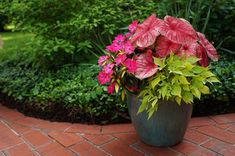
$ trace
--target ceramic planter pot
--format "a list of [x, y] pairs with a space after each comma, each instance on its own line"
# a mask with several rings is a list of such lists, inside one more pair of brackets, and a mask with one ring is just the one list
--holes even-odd
[[174, 102], [168, 101], [160, 101], [158, 111], [154, 113], [154, 115], [148, 120], [147, 118], [148, 116], [146, 112], [143, 112], [137, 115], [138, 109], [141, 103], [141, 100], [137, 98], [137, 96], [132, 94], [128, 94], [127, 98], [128, 108], [129, 113], [133, 124], [137, 133], [142, 141], [147, 144], [155, 146], [161, 146], [161, 147], [174, 145], [182, 141], [188, 124], [191, 117], [192, 111], [192, 105], [188, 104], [181, 104], [181, 106]]

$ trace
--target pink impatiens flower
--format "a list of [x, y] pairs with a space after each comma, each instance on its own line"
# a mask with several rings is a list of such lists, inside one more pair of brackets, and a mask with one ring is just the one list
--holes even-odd
[[127, 59], [124, 63], [124, 64], [127, 68], [129, 73], [134, 73], [136, 70], [136, 61], [135, 61], [131, 59]]
[[156, 37], [160, 35], [159, 31], [159, 27], [163, 24], [163, 21], [160, 19], [156, 18], [156, 15], [154, 14], [152, 15], [146, 19], [143, 23], [138, 25], [136, 29], [136, 31], [131, 39], [132, 44], [141, 47], [147, 47], [151, 45], [155, 42], [156, 38]]
[[136, 20], [132, 22], [128, 27], [128, 28], [130, 32], [130, 33], [134, 33], [138, 25], [138, 21]]
[[98, 65], [101, 66], [102, 66], [104, 62], [108, 59], [108, 56], [104, 55], [106, 56], [100, 56], [98, 61]]
[[104, 66], [103, 69], [104, 72], [110, 75], [113, 73], [113, 67], [116, 66], [112, 63], [109, 64]]
[[121, 34], [120, 34], [116, 36], [113, 42], [114, 43], [119, 43], [119, 44], [124, 42], [126, 38], [126, 37]]
[[122, 63], [126, 60], [127, 57], [126, 54], [119, 54], [115, 59], [116, 64], [118, 65]]
[[112, 94], [113, 93], [115, 89], [115, 84], [117, 83], [113, 82], [112, 84], [107, 87], [107, 90], [108, 94]]
[[132, 54], [133, 53], [135, 49], [132, 45], [130, 41], [129, 40], [125, 42], [123, 46], [123, 51], [127, 54]]
[[166, 37], [173, 42], [180, 44], [191, 43], [191, 42], [195, 42], [197, 41], [197, 37], [196, 32], [193, 28], [190, 23], [183, 19], [171, 17], [172, 16], [165, 16], [164, 20], [164, 24], [159, 28], [160, 34]]
[[165, 37], [164, 36], [160, 36], [158, 40], [157, 39], [156, 55], [162, 58], [163, 57], [165, 57], [169, 55], [171, 53], [169, 52], [173, 52], [175, 53], [179, 50], [181, 45], [179, 44], [177, 44], [169, 40]]
[[109, 82], [110, 82], [111, 78], [110, 74], [108, 74], [104, 72], [99, 72], [98, 77], [98, 82], [103, 85]]
[[136, 67], [137, 65], [136, 69], [135, 76], [136, 77], [141, 80], [152, 76], [153, 75], [157, 72], [157, 67], [153, 61], [152, 52], [149, 48], [145, 53], [139, 55], [136, 59]]
[[111, 45], [106, 46], [106, 50], [112, 52], [110, 53], [114, 53], [118, 51], [123, 50], [124, 42], [126, 38], [126, 37], [120, 34], [116, 36]]
[[122, 47], [124, 47], [120, 44], [116, 43], [112, 43], [111, 45], [106, 46], [106, 50], [112, 53], [114, 53], [120, 50], [122, 50]]

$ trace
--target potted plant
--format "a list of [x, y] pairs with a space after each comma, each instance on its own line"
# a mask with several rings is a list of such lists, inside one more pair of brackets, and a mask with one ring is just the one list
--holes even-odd
[[182, 141], [185, 132], [192, 112], [192, 104], [195, 98], [200, 99], [201, 94], [209, 94], [209, 89], [207, 86], [208, 83], [220, 82], [209, 69], [208, 64], [209, 64], [208, 57], [215, 61], [219, 59], [216, 51], [212, 44], [207, 40], [203, 34], [194, 30], [190, 23], [183, 19], [166, 16], [163, 20], [158, 18], [153, 14], [140, 24], [136, 21], [129, 25], [129, 31], [124, 35], [120, 34], [116, 36], [111, 45], [106, 46], [106, 55], [100, 57], [98, 63], [102, 68], [98, 75], [98, 82], [103, 85], [108, 85], [107, 90], [109, 94], [116, 92], [123, 100], [127, 99], [129, 113], [137, 133], [142, 141], [148, 144], [156, 146], [169, 146], [174, 145]]

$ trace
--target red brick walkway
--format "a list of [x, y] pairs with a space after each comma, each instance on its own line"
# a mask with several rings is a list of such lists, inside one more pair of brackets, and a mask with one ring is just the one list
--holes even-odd
[[73, 156], [77, 155], [82, 156], [130, 156], [148, 155], [159, 156], [176, 156], [184, 155], [199, 156], [222, 155], [226, 155], [235, 156], [235, 114], [231, 114], [190, 119], [191, 121], [183, 142], [173, 147], [165, 148], [159, 148], [148, 146], [140, 142], [140, 141], [131, 124], [124, 124], [103, 126], [76, 124], [51, 122], [33, 118], [27, 117], [16, 111], [12, 110], [0, 105], [0, 156], [29, 156], [33, 155], [40, 156]]

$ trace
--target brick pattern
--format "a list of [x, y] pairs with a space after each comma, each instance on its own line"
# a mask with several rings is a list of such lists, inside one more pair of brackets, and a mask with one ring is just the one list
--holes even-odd
[[9, 109], [0, 105], [0, 156], [42, 156], [50, 156], [54, 155], [59, 156], [88, 156], [92, 155], [99, 156], [121, 156], [123, 155], [140, 156], [144, 155], [149, 156], [156, 156], [160, 155], [169, 156], [181, 156], [185, 155], [196, 156], [218, 156], [222, 155], [229, 156], [235, 156], [235, 113], [208, 117], [192, 118], [187, 129], [183, 142], [172, 147], [159, 148], [147, 145], [141, 142], [132, 125], [130, 124], [120, 124], [103, 126], [95, 125], [76, 124], [55, 122], [46, 121], [25, 116], [15, 110]]

